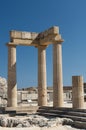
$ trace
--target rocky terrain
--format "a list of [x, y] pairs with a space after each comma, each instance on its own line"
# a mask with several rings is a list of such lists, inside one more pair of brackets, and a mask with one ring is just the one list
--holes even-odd
[[5, 78], [1, 77], [0, 78], [0, 93], [8, 91], [7, 90], [7, 80]]
[[[0, 130], [1, 130], [1, 128], [11, 128], [11, 130], [14, 128], [16, 129], [20, 128], [26, 130], [25, 128], [28, 128], [28, 130], [32, 130], [33, 127], [33, 130], [52, 130], [50, 129], [55, 130], [61, 130], [59, 129], [64, 130], [80, 130], [80, 129], [72, 128], [71, 123], [72, 125], [73, 120], [66, 118], [57, 118], [59, 117], [53, 118], [46, 118], [42, 116], [40, 116], [36, 114], [30, 114], [26, 116], [20, 116], [22, 117], [16, 116], [14, 117], [10, 117], [6, 115], [7, 116], [1, 115], [0, 117]], [[83, 130], [84, 130], [86, 129], [81, 129]]]
[[[72, 119], [64, 118], [55, 117], [53, 118], [46, 118], [42, 116], [40, 116], [36, 114], [29, 114], [26, 116], [21, 116], [9, 117], [9, 115], [2, 115], [4, 114], [0, 115], [0, 130], [2, 130], [4, 127], [4, 130], [5, 130], [6, 127], [6, 130], [10, 128], [10, 130], [18, 129], [27, 130], [27, 129], [30, 130], [48, 130], [46, 129], [52, 130], [50, 129], [55, 130], [79, 130], [81, 129], [72, 128], [73, 119], [72, 121]], [[7, 82], [5, 78], [0, 77], [0, 96], [3, 96], [5, 92], [5, 96], [7, 92]], [[83, 130], [85, 130], [84, 128]]]
[[[2, 116], [4, 115], [0, 116], [0, 127], [7, 127], [12, 128], [13, 127], [20, 128], [24, 128], [31, 127], [29, 128], [34, 127], [45, 128], [49, 128], [58, 127], [60, 125], [71, 125], [72, 121], [73, 122], [71, 119], [63, 118], [50, 118], [52, 119], [48, 118], [45, 118], [45, 117], [34, 114], [30, 115], [25, 116], [27, 117], [22, 117], [20, 118], [16, 116], [17, 117]], [[71, 129], [71, 126], [70, 127]]]

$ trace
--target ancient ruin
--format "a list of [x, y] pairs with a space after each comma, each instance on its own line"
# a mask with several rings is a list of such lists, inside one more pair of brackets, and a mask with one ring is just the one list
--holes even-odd
[[55, 26], [54, 26], [45, 31], [40, 33], [28, 32], [14, 31], [10, 31], [10, 41], [11, 42], [7, 43], [8, 49], [8, 105], [6, 106], [11, 107], [17, 107], [17, 88], [16, 71], [16, 61], [17, 63], [16, 56], [16, 47], [19, 45], [29, 46], [33, 46], [37, 48], [38, 48], [38, 105], [41, 106], [47, 106], [47, 96], [46, 83], [47, 85], [46, 76], [46, 46], [47, 48], [49, 44], [53, 44], [53, 106], [56, 107], [62, 107], [63, 105], [63, 89], [62, 72], [62, 44], [63, 40], [60, 34], [59, 33], [59, 27]]
[[72, 79], [72, 98], [73, 108], [77, 108], [82, 109], [84, 108], [84, 96], [83, 83], [83, 77], [81, 76], [73, 76]]
[[[45, 31], [40, 33], [28, 32], [14, 31], [10, 31], [10, 42], [7, 43], [8, 51], [8, 84], [7, 96], [4, 97], [3, 98], [1, 94], [1, 98], [5, 99], [7, 101], [3, 107], [2, 105], [0, 112], [4, 115], [0, 117], [0, 126], [3, 127], [14, 127], [18, 128], [27, 127], [29, 128], [33, 126], [39, 128], [43, 127], [43, 128], [58, 127], [59, 123], [61, 125], [70, 125], [74, 127], [81, 128], [86, 128], [86, 111], [84, 108], [84, 91], [86, 88], [86, 83], [83, 83], [83, 77], [81, 76], [72, 76], [72, 86], [68, 88], [69, 87], [63, 87], [66, 89], [63, 89], [62, 68], [62, 44], [63, 40], [60, 34], [59, 33], [59, 27], [55, 26], [45, 30]], [[38, 99], [38, 105], [34, 106], [34, 105], [30, 106], [30, 104], [26, 106], [22, 103], [23, 105], [17, 106], [19, 102], [18, 101], [22, 102], [22, 101], [27, 99], [27, 95], [29, 95], [28, 100], [31, 99], [32, 93], [27, 93], [28, 91], [17, 90], [16, 67], [16, 61], [17, 63], [16, 54], [16, 50], [18, 45], [31, 46], [35, 46], [38, 50], [38, 87], [37, 89], [33, 89], [35, 93], [32, 96], [36, 98], [34, 99]], [[53, 44], [53, 89], [49, 90], [47, 86], [46, 73], [46, 48], [51, 44]], [[64, 107], [63, 104], [65, 104], [65, 100], [68, 106], [69, 101], [73, 105], [71, 109], [70, 106]], [[22, 117], [23, 116], [25, 116], [25, 119], [21, 120], [18, 119], [18, 115]], [[53, 106], [49, 106], [49, 101], [52, 100], [53, 98]], [[5, 117], [4, 114], [8, 114], [8, 117]], [[51, 99], [48, 99], [48, 95], [50, 98]], [[65, 98], [63, 97], [64, 95], [65, 93]], [[52, 93], [49, 95], [49, 93], [50, 92]], [[5, 94], [6, 96], [6, 91]]]

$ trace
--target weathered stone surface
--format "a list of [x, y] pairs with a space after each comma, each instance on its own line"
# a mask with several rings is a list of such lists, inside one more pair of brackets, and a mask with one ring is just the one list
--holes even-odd
[[47, 122], [47, 127], [52, 127], [57, 126], [56, 122], [57, 123], [55, 120], [51, 121], [53, 120]]
[[10, 30], [10, 37], [11, 39], [16, 38], [21, 38], [22, 36], [21, 37], [21, 32], [20, 31], [16, 31], [12, 30], [11, 32]]
[[[86, 130], [86, 122], [79, 122], [79, 121], [75, 121], [72, 123], [72, 126], [76, 127], [76, 128], [81, 128], [82, 130]], [[83, 128], [83, 129], [82, 129]]]
[[[26, 45], [38, 47], [38, 105], [41, 106], [46, 106], [47, 104], [47, 98], [46, 77], [46, 46], [47, 48], [48, 44], [55, 43], [54, 48], [55, 54], [54, 59], [54, 65], [57, 65], [55, 66], [54, 66], [56, 73], [54, 73], [54, 79], [53, 77], [55, 83], [53, 84], [54, 88], [54, 99], [55, 97], [54, 106], [57, 107], [57, 106], [60, 107], [63, 105], [63, 97], [62, 80], [62, 64], [61, 57], [62, 59], [61, 50], [61, 44], [59, 44], [57, 43], [62, 41], [61, 35], [59, 35], [59, 27], [55, 26], [54, 26], [40, 33], [23, 32], [19, 31], [11, 31], [10, 34], [11, 41], [8, 45], [9, 52], [8, 53], [8, 107], [16, 107], [17, 105], [17, 96], [16, 89], [17, 91], [16, 72], [16, 45]], [[59, 92], [58, 93], [58, 94], [55, 93]], [[57, 85], [58, 83], [58, 87]]]
[[10, 31], [10, 36], [11, 42], [7, 43], [10, 45], [12, 44], [13, 45], [22, 45], [35, 46], [44, 45], [48, 45], [57, 41], [62, 41], [61, 35], [59, 33], [59, 27], [55, 26], [53, 27], [52, 27], [40, 33], [30, 32], [17, 31], [13, 31], [15, 30]]
[[31, 34], [32, 33], [26, 32], [22, 32], [21, 35], [22, 33], [21, 38], [24, 39], [32, 39]]
[[16, 31], [12, 31], [14, 30], [10, 31], [10, 34], [11, 40], [16, 39], [27, 39], [31, 40], [29, 39], [34, 40], [38, 35], [38, 33], [33, 32], [35, 33], [30, 32]]
[[39, 33], [32, 32], [34, 33], [30, 32], [18, 31], [12, 30], [11, 32], [10, 30], [10, 35], [11, 39], [17, 38], [18, 39], [35, 39], [38, 35], [39, 38], [46, 37], [46, 36], [56, 34], [54, 35], [59, 34], [59, 27], [55, 26], [53, 27], [52, 27], [38, 34]]
[[3, 127], [7, 127], [8, 123], [8, 121], [5, 117], [1, 117], [0, 120], [0, 125]]
[[26, 40], [22, 39], [13, 39], [13, 42], [10, 44], [22, 45], [26, 45], [27, 47], [27, 45], [31, 46], [32, 44], [32, 46], [36, 44], [32, 42], [34, 41], [30, 40], [24, 39]]
[[7, 99], [6, 101], [7, 95], [7, 80], [5, 78], [1, 77], [0, 78], [0, 106], [5, 106], [7, 103]]
[[11, 107], [16, 107], [17, 105], [17, 90], [16, 75], [16, 46], [8, 46], [8, 106]]
[[40, 38], [39, 41], [39, 45], [49, 45], [49, 44], [57, 42], [62, 41], [61, 36], [62, 35], [57, 34], [59, 35], [51, 35], [44, 37]]
[[5, 78], [1, 77], [0, 78], [0, 91], [1, 93], [6, 92], [7, 92], [7, 80]]
[[19, 119], [15, 117], [3, 117], [5, 116], [0, 117], [0, 126], [3, 127], [7, 127], [12, 128], [10, 127], [21, 128], [27, 128], [27, 127], [32, 129], [32, 128], [36, 127], [42, 129], [46, 128], [44, 129], [51, 128], [58, 128], [59, 124], [60, 126], [65, 125], [72, 125], [70, 126], [74, 125], [78, 127], [78, 128], [82, 128], [80, 127], [80, 123], [82, 127], [83, 124], [85, 126], [83, 127], [84, 129], [86, 125], [85, 123], [81, 123], [76, 121], [75, 122], [70, 119], [66, 118], [57, 118], [59, 117], [53, 118], [46, 118], [42, 116], [34, 115], [27, 115], [29, 116], [25, 118], [27, 119], [23, 118], [25, 119]]
[[[62, 124], [65, 125], [71, 125], [73, 122], [73, 120], [68, 118], [62, 118]], [[59, 123], [60, 125], [60, 122]]]
[[57, 42], [57, 43], [53, 45], [53, 106], [56, 107], [63, 107], [63, 83], [62, 68], [62, 46], [60, 42]]
[[30, 127], [31, 126], [29, 122], [26, 120], [22, 122], [22, 126], [25, 127]]
[[7, 80], [5, 78], [1, 77], [0, 78], [0, 87], [3, 88], [1, 87], [7, 88]]
[[23, 128], [22, 123], [19, 124], [15, 127], [19, 128], [22, 128], [22, 126]]
[[55, 35], [59, 34], [59, 27], [55, 26], [53, 27], [52, 27], [40, 33], [39, 34], [38, 36], [40, 39], [48, 36], [49, 35]]
[[45, 85], [47, 85], [46, 81], [47, 83], [46, 78], [46, 48], [44, 47], [40, 47], [42, 46], [38, 47], [38, 105], [41, 106], [46, 106], [47, 104], [47, 86]]
[[81, 76], [72, 76], [72, 96], [73, 104], [73, 108], [77, 108], [82, 109], [84, 108], [84, 92], [83, 87], [84, 89], [83, 84], [83, 77]]
[[52, 43], [59, 42], [63, 41], [61, 37], [61, 35], [57, 34], [59, 35], [51, 35], [44, 37], [37, 37], [34, 41], [33, 39], [29, 39], [21, 38], [22, 39], [14, 38], [11, 43], [10, 41], [8, 44], [11, 45], [20, 45], [33, 46], [37, 46], [42, 45], [43, 46], [48, 45]]

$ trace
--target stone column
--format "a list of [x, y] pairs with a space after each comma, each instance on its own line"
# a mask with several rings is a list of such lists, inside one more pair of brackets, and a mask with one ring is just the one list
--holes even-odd
[[56, 42], [58, 43], [53, 44], [53, 106], [56, 107], [62, 107], [63, 105], [63, 86], [62, 71], [62, 47], [61, 42]]
[[39, 46], [38, 49], [38, 105], [41, 106], [46, 106], [47, 104], [47, 92], [46, 77], [46, 46]]
[[8, 45], [8, 102], [7, 106], [10, 107], [16, 107], [17, 105], [17, 89], [16, 74], [16, 46], [14, 45]]
[[73, 108], [77, 108], [82, 109], [84, 108], [84, 94], [83, 81], [83, 77], [81, 76], [72, 76], [72, 96]]

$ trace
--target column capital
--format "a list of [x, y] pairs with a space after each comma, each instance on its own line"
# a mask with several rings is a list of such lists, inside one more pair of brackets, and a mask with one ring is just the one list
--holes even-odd
[[16, 43], [12, 43], [8, 42], [10, 43], [6, 43], [6, 46], [11, 47], [9, 46], [13, 47], [15, 47], [18, 46], [14, 44]]
[[40, 48], [45, 49], [49, 46], [47, 45], [38, 45], [40, 46], [35, 46], [36, 48]]
[[53, 44], [62, 44], [63, 41], [64, 43], [64, 40], [62, 39], [58, 41], [53, 42], [55, 43]]

